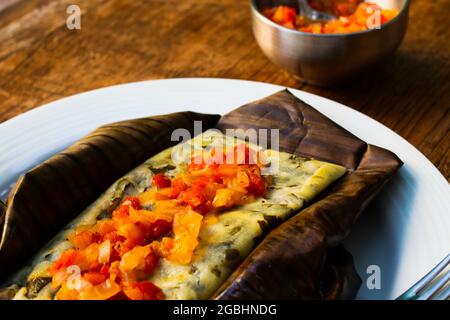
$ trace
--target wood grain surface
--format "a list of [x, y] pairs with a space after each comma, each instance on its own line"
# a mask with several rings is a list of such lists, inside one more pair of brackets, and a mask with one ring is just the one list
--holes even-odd
[[[125, 82], [178, 77], [221, 77], [262, 81], [305, 90], [343, 103], [372, 117], [394, 130], [414, 145], [432, 161], [450, 182], [450, 31], [446, 22], [450, 14], [450, 0], [411, 0], [409, 28], [402, 46], [386, 65], [349, 86], [331, 89], [318, 88], [302, 83], [268, 61], [259, 49], [252, 34], [248, 0], [53, 0], [1, 0], [0, 5], [0, 123], [47, 102], [88, 90]], [[81, 30], [68, 30], [66, 26], [66, 7], [75, 3], [82, 9]]]

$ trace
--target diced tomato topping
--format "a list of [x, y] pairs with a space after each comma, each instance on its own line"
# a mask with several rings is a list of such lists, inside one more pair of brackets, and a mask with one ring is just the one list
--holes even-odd
[[104, 239], [106, 235], [107, 235], [114, 232], [115, 230], [114, 222], [112, 220], [106, 219], [105, 220], [101, 220], [97, 222], [97, 233]]
[[[173, 263], [186, 264], [190, 263], [198, 243], [198, 236], [202, 225], [211, 224], [219, 219], [207, 219], [208, 216], [216, 216], [224, 209], [249, 202], [256, 197], [263, 196], [266, 191], [266, 182], [261, 174], [256, 152], [245, 144], [239, 144], [230, 151], [215, 149], [203, 152], [193, 157], [197, 164], [188, 165], [187, 170], [172, 179], [162, 174], [154, 174], [153, 185], [138, 197], [126, 197], [120, 205], [113, 211], [110, 219], [99, 220], [93, 225], [79, 227], [68, 237], [74, 249], [67, 250], [48, 268], [52, 275], [52, 285], [59, 289], [56, 295], [59, 299], [145, 299], [163, 299], [164, 295], [158, 287], [146, 280], [155, 272], [160, 258], [165, 258]], [[71, 288], [67, 283], [69, 276], [66, 268], [73, 265], [79, 266], [80, 276], [78, 289]], [[146, 205], [144, 210], [141, 202]]]
[[286, 6], [279, 6], [275, 11], [273, 14], [272, 19], [276, 22], [281, 24], [287, 27], [294, 28], [295, 26], [296, 14], [296, 10], [297, 9]]
[[124, 237], [125, 239], [124, 243], [126, 246], [133, 247], [137, 245], [142, 245], [144, 244], [145, 236], [144, 232], [137, 225], [133, 223], [128, 223], [121, 225], [118, 229], [118, 234]]
[[61, 270], [77, 263], [77, 261], [81, 256], [80, 252], [72, 249], [66, 250], [68, 251], [63, 252], [59, 259], [55, 261], [51, 267], [49, 268], [49, 272], [53, 274], [60, 270]]
[[103, 266], [101, 267], [99, 272], [104, 275], [108, 275], [109, 277], [109, 272], [110, 266], [106, 264], [105, 265], [101, 265]]
[[172, 223], [166, 220], [159, 219], [148, 225], [143, 225], [142, 228], [143, 229], [145, 233], [145, 237], [146, 241], [150, 241], [154, 239], [157, 239], [167, 234], [171, 231], [172, 227]]
[[84, 279], [88, 281], [93, 285], [97, 285], [102, 283], [103, 282], [107, 279], [107, 276], [104, 274], [97, 272], [86, 272], [83, 276]]
[[139, 198], [137, 197], [127, 196], [122, 203], [122, 206], [130, 206], [134, 208], [136, 210], [140, 210], [141, 208], [141, 206]]
[[152, 251], [146, 256], [145, 261], [144, 274], [152, 274], [157, 265], [159, 260], [158, 256]]
[[96, 261], [89, 264], [89, 266], [88, 271], [91, 272], [99, 272], [102, 267], [102, 264], [101, 264]]
[[172, 181], [171, 185], [170, 198], [175, 199], [184, 191], [185, 191], [187, 187], [183, 180], [180, 178], [176, 178]]
[[87, 247], [94, 242], [95, 242], [101, 237], [95, 231], [91, 230], [82, 230], [78, 231], [75, 231], [74, 235], [69, 236], [69, 240], [75, 248], [79, 249], [83, 249]]
[[163, 174], [154, 174], [152, 180], [152, 184], [158, 188], [166, 188], [171, 186], [171, 181], [168, 177]]
[[374, 3], [366, 2], [362, 0], [308, 0], [310, 6], [319, 11], [327, 12], [336, 16], [336, 18], [325, 22], [321, 22], [312, 20], [308, 17], [303, 15], [296, 16], [295, 8], [291, 8], [283, 5], [272, 8], [263, 9], [263, 14], [272, 21], [288, 28], [295, 29], [300, 31], [318, 34], [349, 33], [368, 30], [372, 23], [368, 23], [373, 16], [375, 11], [379, 11], [381, 15], [381, 25], [393, 19], [399, 13], [397, 9], [384, 9]]
[[263, 179], [259, 176], [257, 176], [253, 173], [249, 173], [248, 175], [250, 180], [250, 184], [247, 188], [251, 194], [253, 194], [258, 197], [264, 195], [266, 191], [266, 186]]
[[79, 297], [82, 300], [106, 300], [118, 294], [121, 290], [121, 286], [115, 282], [108, 278], [106, 281], [96, 285], [87, 286], [80, 292]]
[[130, 300], [125, 294], [123, 291], [120, 291], [120, 292], [113, 296], [108, 299], [109, 300]]
[[164, 295], [160, 288], [159, 288], [152, 283], [148, 281], [144, 281], [140, 282], [132, 282], [128, 284], [124, 287], [124, 293], [129, 299], [134, 300], [160, 300], [164, 299]]
[[192, 206], [190, 207], [195, 208], [206, 202], [207, 200], [204, 194], [203, 193], [203, 189], [200, 187], [193, 187], [183, 192], [178, 198], [179, 201], [184, 204], [187, 205]]
[[115, 210], [113, 211], [112, 218], [114, 222], [119, 222], [125, 218], [127, 218], [129, 215], [129, 207], [127, 206], [120, 206]]
[[102, 238], [103, 242], [105, 240], [110, 240], [111, 243], [114, 244], [117, 242], [122, 241], [126, 240], [125, 239], [123, 236], [119, 235], [117, 231], [113, 231], [104, 235]]
[[241, 144], [234, 147], [234, 164], [238, 165], [245, 164], [255, 164], [256, 159], [255, 158], [255, 151], [244, 144]]

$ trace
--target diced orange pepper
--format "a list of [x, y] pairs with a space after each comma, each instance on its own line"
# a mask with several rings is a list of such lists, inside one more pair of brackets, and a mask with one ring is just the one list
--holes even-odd
[[93, 285], [97, 285], [103, 282], [107, 279], [107, 276], [104, 274], [97, 272], [88, 272], [83, 275], [83, 278], [88, 281]]
[[398, 15], [398, 10], [382, 9], [376, 4], [359, 0], [333, 0], [328, 1], [324, 0], [319, 1], [309, 0], [310, 5], [317, 10], [327, 12], [333, 14], [339, 18], [322, 23], [310, 20], [306, 17], [302, 16], [297, 16], [293, 21], [290, 17], [291, 13], [287, 14], [289, 8], [285, 6], [280, 6], [262, 11], [264, 15], [273, 21], [288, 28], [294, 28], [300, 31], [318, 34], [329, 33], [348, 33], [366, 30], [369, 29], [368, 22], [376, 11], [380, 11], [381, 17], [380, 23], [383, 24], [391, 20]]
[[167, 257], [170, 261], [181, 264], [186, 264], [190, 263], [194, 251], [198, 243], [198, 236], [203, 217], [201, 214], [199, 214], [192, 210], [180, 211], [175, 215], [173, 225], [173, 231], [175, 235], [173, 246], [168, 257]]
[[88, 287], [81, 291], [80, 295], [80, 299], [85, 300], [106, 300], [110, 298], [119, 293], [121, 289], [119, 285], [113, 281], [108, 279], [104, 282], [100, 284], [93, 286]]
[[125, 245], [131, 246], [142, 245], [144, 241], [144, 235], [142, 231], [136, 224], [132, 223], [127, 223], [120, 226], [119, 226], [118, 230], [118, 234], [124, 237], [125, 239]]
[[104, 219], [106, 220], [101, 220], [97, 222], [96, 226], [97, 232], [102, 237], [109, 233], [114, 232], [115, 230], [114, 222], [110, 219]]

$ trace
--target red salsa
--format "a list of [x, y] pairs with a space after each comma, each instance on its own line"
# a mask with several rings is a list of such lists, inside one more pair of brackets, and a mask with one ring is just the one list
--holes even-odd
[[268, 18], [274, 22], [288, 28], [304, 32], [319, 34], [330, 34], [349, 33], [362, 31], [379, 26], [393, 19], [398, 14], [398, 10], [383, 9], [373, 3], [362, 2], [362, 0], [310, 0], [308, 2], [313, 9], [334, 14], [337, 18], [326, 22], [320, 22], [309, 20], [307, 17], [297, 14], [297, 9], [289, 6], [279, 6], [263, 10], [263, 14]]

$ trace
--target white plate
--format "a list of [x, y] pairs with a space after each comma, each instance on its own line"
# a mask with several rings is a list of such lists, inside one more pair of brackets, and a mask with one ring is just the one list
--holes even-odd
[[[327, 99], [297, 90], [290, 90], [296, 95], [345, 128], [367, 142], [387, 148], [395, 152], [406, 163], [397, 176], [389, 183], [357, 222], [351, 235], [346, 242], [346, 247], [353, 253], [358, 270], [364, 281], [358, 298], [369, 299], [392, 299], [400, 294], [428, 271], [450, 251], [450, 189], [447, 181], [425, 157], [405, 140], [378, 122], [352, 109]], [[208, 113], [225, 113], [243, 104], [269, 95], [283, 88], [275, 85], [246, 81], [218, 79], [170, 79], [126, 84], [92, 91], [59, 100], [33, 110], [0, 124], [0, 190], [3, 198], [12, 183], [26, 170], [72, 143], [99, 125], [119, 120], [186, 110]], [[366, 285], [368, 265], [378, 265], [381, 270], [381, 289], [369, 290]]]

